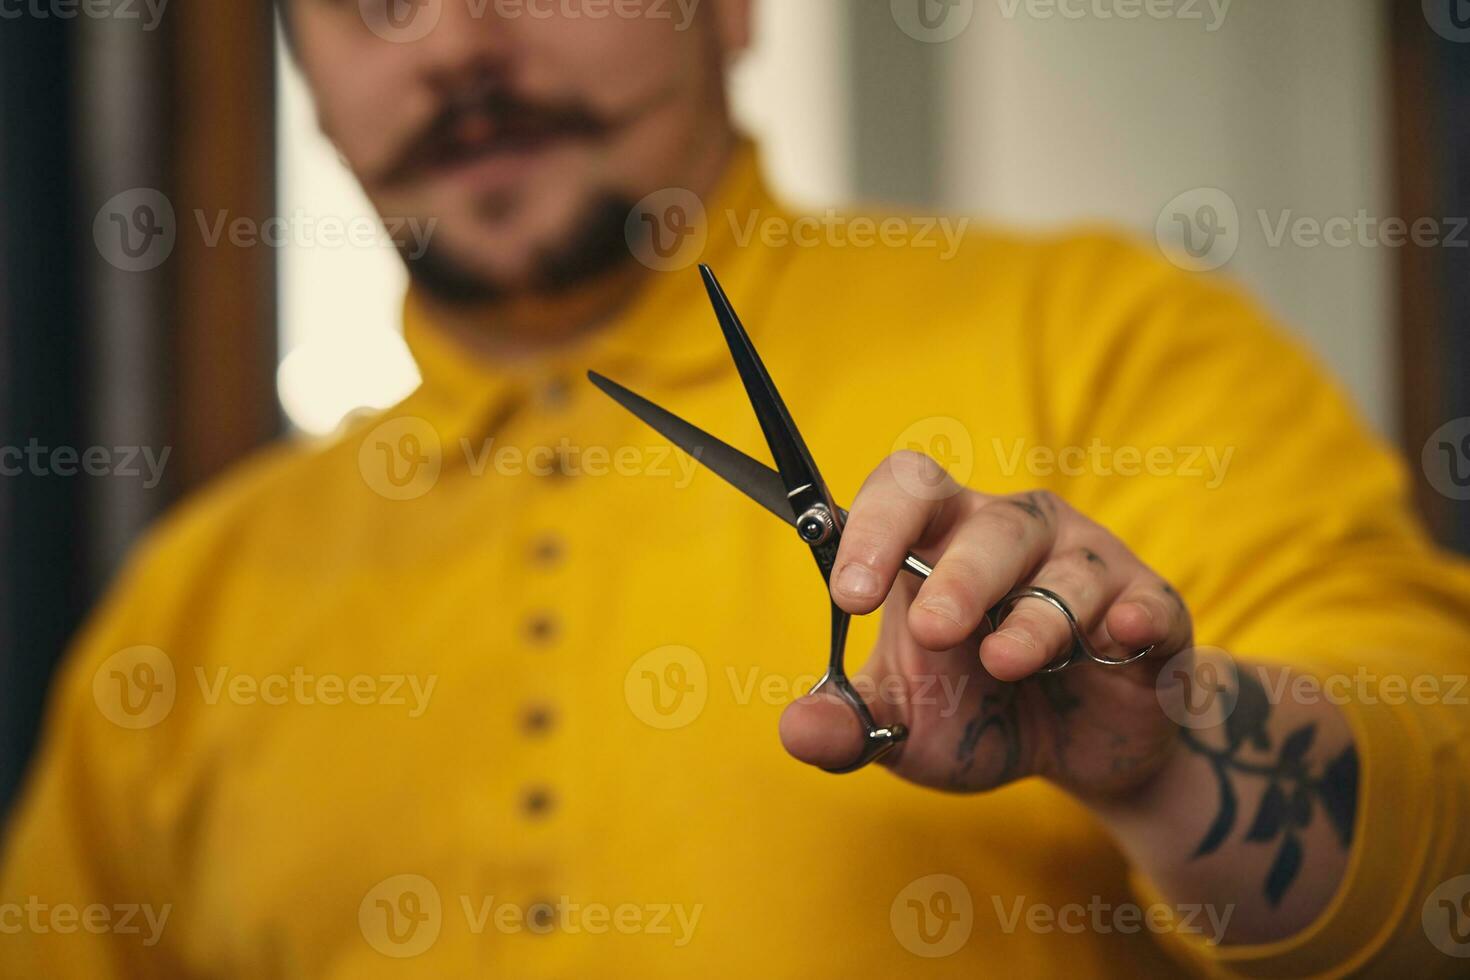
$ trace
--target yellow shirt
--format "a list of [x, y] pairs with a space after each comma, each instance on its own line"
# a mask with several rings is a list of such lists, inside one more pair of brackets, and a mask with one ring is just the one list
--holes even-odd
[[[0, 974], [27, 977], [197, 976], [246, 977], [1134, 976], [1195, 966], [1263, 978], [1402, 966], [1446, 974], [1465, 964], [1434, 948], [1424, 912], [1437, 885], [1467, 870], [1467, 713], [1447, 691], [1470, 667], [1470, 573], [1432, 548], [1409, 513], [1401, 464], [1358, 423], [1342, 396], [1232, 288], [1176, 272], [1157, 257], [1101, 234], [1034, 240], [971, 232], [950, 256], [938, 231], [914, 245], [777, 244], [747, 220], [785, 219], [745, 150], [710, 203], [706, 258], [719, 272], [840, 499], [894, 449], [934, 451], [965, 484], [997, 493], [1046, 486], [1109, 527], [1186, 596], [1202, 643], [1319, 671], [1443, 679], [1436, 704], [1349, 703], [1362, 757], [1361, 801], [1351, 867], [1332, 907], [1303, 935], [1268, 947], [1212, 949], [1209, 917], [1184, 910], [1171, 927], [1103, 830], [1077, 803], [1036, 779], [979, 797], [916, 790], [878, 769], [830, 777], [786, 758], [775, 735], [781, 708], [810, 684], [824, 662], [829, 615], [819, 579], [792, 533], [586, 384], [592, 366], [753, 453], [763, 441], [692, 268], [659, 274], [616, 325], [576, 348], [514, 372], [470, 360], [408, 304], [407, 333], [425, 382], [405, 403], [324, 446], [277, 448], [178, 511], [151, 535], [84, 632], [56, 681], [44, 743], [10, 828], [0, 880]], [[877, 630], [876, 616], [856, 623], [849, 658], [860, 664]]]

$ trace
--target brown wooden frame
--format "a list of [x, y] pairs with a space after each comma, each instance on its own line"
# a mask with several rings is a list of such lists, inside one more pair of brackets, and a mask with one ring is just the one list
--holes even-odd
[[244, 249], [223, 241], [211, 248], [197, 223], [199, 211], [210, 221], [221, 211], [262, 223], [275, 212], [275, 70], [274, 7], [267, 3], [209, 3], [175, 4], [169, 12], [173, 42], [172, 145], [175, 208], [180, 227], [174, 262], [175, 367], [171, 427], [174, 444], [174, 489], [185, 492], [214, 475], [280, 431], [280, 415], [274, 388], [277, 356], [276, 253], [263, 243]]
[[[1402, 416], [1401, 437], [1409, 462], [1417, 501], [1439, 540], [1470, 554], [1470, 504], [1448, 498], [1431, 487], [1420, 463], [1422, 449], [1432, 434], [1450, 419], [1470, 416], [1470, 350], [1465, 341], [1470, 313], [1463, 285], [1470, 280], [1470, 266], [1464, 250], [1446, 246], [1422, 247], [1411, 243], [1399, 250], [1398, 335]], [[1442, 38], [1430, 27], [1420, 3], [1404, 0], [1390, 2], [1387, 16], [1391, 24], [1394, 123], [1398, 214], [1411, 223], [1422, 217], [1449, 218], [1470, 208], [1465, 186], [1470, 174], [1459, 172], [1469, 148], [1462, 124], [1470, 108], [1470, 46]]]

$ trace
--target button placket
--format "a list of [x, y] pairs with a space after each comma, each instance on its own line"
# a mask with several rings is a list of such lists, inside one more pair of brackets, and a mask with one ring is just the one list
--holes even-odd
[[[533, 578], [539, 578], [542, 589], [552, 583], [545, 576], [553, 576], [563, 563], [567, 549], [562, 537], [554, 531], [546, 530], [531, 536], [524, 545], [524, 552]], [[546, 825], [557, 808], [559, 794], [544, 780], [548, 773], [535, 774], [521, 790], [516, 805], [517, 818], [532, 824]], [[533, 647], [546, 651], [554, 650], [563, 633], [562, 625], [556, 613], [547, 605], [529, 615], [524, 626], [526, 637]], [[553, 727], [554, 711], [548, 690], [535, 695], [539, 700], [528, 703], [522, 712], [520, 728], [524, 737], [545, 742]]]
[[[538, 453], [540, 485], [528, 488], [535, 499], [529, 511], [531, 533], [521, 541], [520, 550], [525, 569], [523, 580], [528, 587], [520, 634], [530, 656], [544, 666], [537, 672], [545, 686], [529, 688], [519, 716], [519, 733], [527, 742], [530, 766], [511, 804], [510, 818], [525, 828], [537, 828], [534, 837], [550, 845], [555, 839], [563, 796], [555, 787], [559, 746], [551, 740], [561, 725], [565, 706], [555, 701], [559, 688], [552, 682], [560, 662], [548, 659], [559, 653], [567, 630], [559, 605], [561, 593], [558, 580], [567, 567], [568, 541], [553, 522], [544, 523], [532, 515], [547, 505], [547, 493], [559, 496], [576, 485], [577, 463], [566, 439], [544, 435], [533, 440], [551, 447], [549, 462]], [[538, 936], [556, 931], [556, 902], [544, 896], [555, 894], [558, 887], [553, 875], [528, 894], [523, 908], [526, 932]], [[571, 389], [562, 379], [551, 378], [533, 388], [533, 399], [541, 414], [548, 416], [562, 411], [571, 399]]]

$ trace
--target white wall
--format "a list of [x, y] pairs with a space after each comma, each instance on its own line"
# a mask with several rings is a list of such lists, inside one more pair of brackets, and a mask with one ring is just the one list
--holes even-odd
[[739, 60], [732, 81], [732, 100], [741, 125], [761, 143], [765, 163], [773, 184], [792, 202], [812, 206], [845, 203], [853, 197], [854, 170], [848, 148], [852, 145], [848, 74], [850, 70], [845, 5], [865, 0], [757, 0], [758, 21], [752, 50]]
[[1215, 17], [1201, 0], [1205, 20], [1101, 19], [1091, 11], [1120, 9], [1117, 0], [1070, 0], [1065, 9], [1088, 12], [1079, 19], [1033, 15], [1059, 6], [1004, 0], [978, 0], [974, 20], [960, 37], [944, 45], [950, 88], [944, 173], [947, 205], [1016, 223], [1041, 227], [1102, 218], [1152, 239], [1159, 214], [1175, 196], [1201, 186], [1224, 189], [1240, 211], [1240, 247], [1222, 272], [1241, 278], [1345, 379], [1374, 423], [1387, 433], [1396, 426], [1391, 322], [1395, 252], [1387, 247], [1271, 247], [1258, 212], [1274, 225], [1286, 210], [1321, 220], [1367, 212], [1382, 219], [1392, 215], [1386, 30], [1380, 5], [1372, 0], [1234, 0], [1215, 32], [1205, 29]]
[[[279, 255], [280, 347], [283, 357], [278, 376], [278, 393], [288, 418], [297, 428], [316, 434], [331, 432], [346, 414], [360, 407], [381, 408], [395, 403], [418, 385], [418, 373], [400, 338], [401, 302], [407, 276], [394, 249], [325, 245], [323, 235], [298, 241], [295, 235]], [[283, 216], [306, 215], [313, 221], [376, 222], [371, 205], [318, 127], [305, 83], [283, 47], [278, 44], [279, 211]]]

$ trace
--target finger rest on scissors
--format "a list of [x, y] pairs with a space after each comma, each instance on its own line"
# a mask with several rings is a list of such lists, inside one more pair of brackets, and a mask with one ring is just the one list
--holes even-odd
[[907, 738], [907, 727], [900, 722], [880, 728], [866, 703], [845, 676], [828, 674], [811, 689], [807, 696], [826, 695], [850, 711], [861, 729], [863, 741], [857, 756], [850, 761], [839, 765], [819, 765], [824, 771], [835, 774], [843, 774], [856, 771], [880, 759]]

